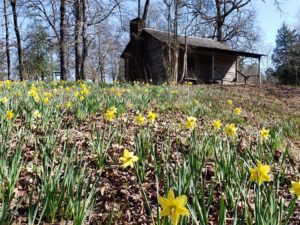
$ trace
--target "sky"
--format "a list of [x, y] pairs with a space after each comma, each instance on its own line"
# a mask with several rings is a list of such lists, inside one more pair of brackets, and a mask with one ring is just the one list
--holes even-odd
[[261, 37], [262, 41], [273, 46], [274, 48], [276, 37], [277, 31], [284, 22], [292, 26], [300, 25], [300, 0], [280, 0], [280, 7], [282, 12], [279, 11], [274, 3], [274, 0], [264, 0], [254, 0], [252, 3], [257, 12], [257, 21], [262, 33], [261, 32]]

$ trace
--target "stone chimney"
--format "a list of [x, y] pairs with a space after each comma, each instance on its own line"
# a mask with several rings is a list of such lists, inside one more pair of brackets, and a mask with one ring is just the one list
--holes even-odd
[[139, 36], [143, 29], [144, 29], [146, 25], [145, 21], [141, 18], [138, 17], [130, 21], [130, 36], [134, 34], [134, 35]]

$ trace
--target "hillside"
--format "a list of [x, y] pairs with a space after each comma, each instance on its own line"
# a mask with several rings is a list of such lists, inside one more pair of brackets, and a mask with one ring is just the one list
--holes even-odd
[[[300, 89], [296, 87], [280, 86], [232, 86], [210, 85], [154, 86], [136, 83], [132, 85], [116, 83], [112, 85], [106, 84], [59, 82], [44, 83], [14, 82], [0, 82], [0, 224], [105, 224], [175, 224], [180, 220], [182, 224], [296, 224], [299, 220], [299, 208], [300, 184], [294, 183], [299, 181], [300, 139]], [[170, 189], [174, 190], [175, 196], [181, 195], [177, 203], [174, 203]], [[166, 197], [169, 192], [167, 201], [159, 197]]]

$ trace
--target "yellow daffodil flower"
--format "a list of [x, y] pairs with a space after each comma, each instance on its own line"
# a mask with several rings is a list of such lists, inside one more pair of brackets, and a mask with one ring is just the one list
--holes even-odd
[[33, 111], [33, 114], [32, 114], [35, 119], [41, 118], [41, 112], [40, 114], [39, 110], [37, 110]]
[[28, 91], [28, 96], [34, 97], [38, 95], [37, 91], [35, 90], [37, 89], [30, 89], [29, 93]]
[[66, 108], [69, 109], [71, 109], [73, 104], [71, 103], [73, 102], [68, 101], [66, 104]]
[[120, 159], [122, 162], [123, 163], [123, 167], [125, 168], [129, 166], [130, 166], [132, 169], [134, 165], [135, 164], [133, 163], [138, 161], [138, 157], [134, 155], [134, 152], [131, 152], [127, 149], [125, 149], [122, 157], [120, 157]]
[[171, 219], [171, 224], [173, 225], [177, 225], [181, 216], [189, 216], [190, 212], [189, 211], [185, 206], [187, 203], [187, 199], [186, 195], [182, 195], [175, 198], [175, 194], [174, 194], [173, 190], [170, 189], [168, 192], [167, 197], [168, 198], [158, 197], [158, 201], [162, 208], [162, 210], [160, 214], [161, 217], [169, 216]]
[[6, 112], [6, 119], [11, 120], [13, 119], [14, 115], [13, 111], [11, 110], [10, 110]]
[[293, 182], [292, 180], [291, 185], [292, 183], [292, 187], [289, 189], [291, 193], [297, 195], [297, 196], [300, 201], [300, 181], [298, 182]]
[[264, 182], [270, 182], [271, 180], [270, 175], [267, 174], [270, 172], [270, 166], [268, 165], [263, 165], [259, 160], [257, 163], [257, 167], [255, 168], [250, 168], [249, 171], [251, 175], [249, 179], [250, 181], [254, 181], [255, 182], [259, 185], [260, 185]]
[[1, 99], [0, 97], [0, 102], [4, 104], [6, 104], [8, 102], [8, 98], [6, 97], [2, 97]]
[[145, 124], [146, 120], [145, 122], [145, 118], [142, 114], [138, 114], [134, 119], [134, 121], [137, 125], [141, 126]]
[[222, 124], [221, 120], [214, 120], [212, 125], [214, 130], [220, 130], [221, 126], [222, 128]]
[[191, 116], [189, 118], [188, 116], [185, 123], [185, 127], [188, 129], [193, 130], [195, 128], [197, 119], [195, 117]]
[[236, 137], [237, 135], [237, 129], [233, 123], [232, 124], [228, 124], [225, 129], [225, 132], [228, 137]]
[[39, 95], [36, 95], [33, 97], [35, 102], [40, 102], [40, 98]]
[[44, 97], [42, 100], [42, 101], [44, 104], [48, 104], [49, 102], [49, 98], [48, 97]]
[[114, 107], [109, 107], [111, 108], [107, 109], [104, 115], [105, 120], [110, 121], [110, 122], [114, 120], [115, 119], [115, 115], [117, 111], [116, 107], [112, 106]]
[[269, 134], [270, 130], [268, 129], [263, 128], [260, 132], [260, 136], [261, 138], [264, 142], [268, 140], [269, 138]]
[[236, 108], [233, 109], [234, 114], [236, 115], [240, 115], [241, 113], [241, 108], [236, 107]]
[[157, 114], [151, 110], [148, 112], [148, 113], [147, 117], [150, 122], [153, 123], [154, 123], [155, 120], [157, 116]]

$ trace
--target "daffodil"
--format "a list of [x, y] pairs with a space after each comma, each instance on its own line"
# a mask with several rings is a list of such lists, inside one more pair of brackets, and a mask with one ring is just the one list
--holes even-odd
[[69, 109], [71, 109], [73, 104], [71, 103], [73, 102], [68, 101], [66, 104], [66, 108]]
[[154, 123], [155, 120], [157, 116], [157, 114], [151, 110], [148, 112], [148, 113], [147, 117], [150, 122], [153, 123]]
[[49, 98], [48, 97], [44, 97], [42, 100], [42, 101], [44, 104], [48, 104], [49, 102]]
[[270, 175], [268, 174], [270, 171], [270, 166], [268, 165], [263, 165], [259, 160], [257, 163], [257, 167], [255, 168], [250, 168], [249, 171], [251, 175], [249, 179], [250, 181], [254, 181], [255, 182], [259, 185], [260, 185], [264, 182], [270, 182], [271, 180]]
[[110, 121], [110, 122], [114, 120], [115, 119], [115, 115], [117, 111], [116, 107], [112, 106], [114, 107], [109, 107], [111, 108], [107, 109], [104, 115], [105, 120]]
[[145, 118], [142, 114], [138, 114], [134, 119], [134, 121], [137, 125], [141, 126], [145, 124], [146, 120], [145, 122]]
[[233, 123], [232, 124], [228, 124], [225, 129], [225, 132], [228, 137], [236, 137], [237, 135], [237, 129]]
[[34, 89], [30, 89], [30, 91], [28, 93], [29, 96], [34, 97], [38, 95], [38, 94], [35, 88]]
[[189, 216], [190, 212], [189, 211], [185, 206], [187, 203], [187, 199], [186, 195], [182, 195], [175, 198], [175, 194], [174, 194], [173, 190], [170, 189], [168, 192], [167, 197], [168, 198], [158, 197], [158, 201], [162, 208], [162, 210], [160, 214], [161, 217], [169, 216], [171, 219], [171, 221], [172, 225], [177, 225], [181, 216]]
[[221, 126], [222, 128], [222, 124], [221, 120], [214, 120], [212, 125], [215, 130], [220, 130]]
[[13, 111], [11, 110], [10, 110], [6, 112], [6, 119], [11, 120], [13, 119], [14, 115]]
[[185, 127], [188, 129], [193, 130], [195, 128], [197, 119], [195, 117], [191, 116], [189, 118], [188, 116], [185, 123]]
[[260, 136], [261, 138], [264, 142], [268, 140], [269, 138], [269, 134], [270, 130], [268, 129], [263, 128], [260, 132]]
[[293, 182], [292, 180], [291, 185], [292, 183], [292, 187], [289, 189], [291, 193], [296, 195], [300, 201], [300, 181], [298, 182]]
[[138, 161], [138, 157], [134, 155], [134, 152], [131, 152], [127, 149], [125, 149], [123, 153], [123, 155], [124, 156], [120, 157], [120, 160], [122, 161], [124, 169], [125, 168], [129, 166], [133, 169], [134, 163]]
[[236, 107], [236, 108], [233, 109], [234, 114], [236, 115], [240, 115], [241, 113], [241, 108]]
[[2, 97], [1, 99], [0, 97], [0, 102], [4, 104], [6, 104], [8, 102], [8, 98], [6, 97]]
[[227, 102], [227, 104], [231, 106], [233, 103], [234, 102], [230, 99], [228, 99]]
[[37, 110], [33, 111], [33, 114], [32, 114], [35, 119], [41, 118], [41, 112], [40, 114], [39, 110]]
[[36, 96], [33, 96], [35, 102], [40, 102], [40, 98], [39, 95], [34, 95]]

